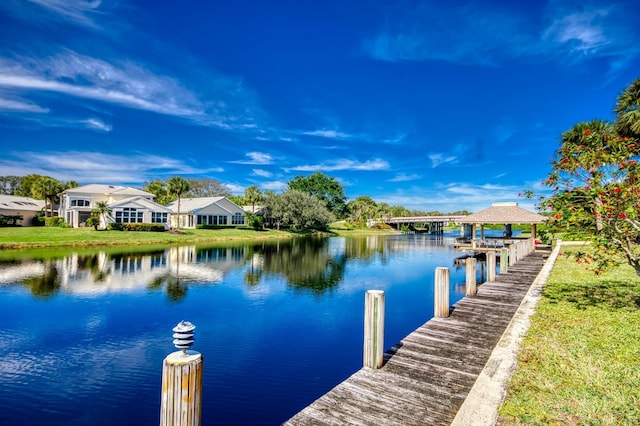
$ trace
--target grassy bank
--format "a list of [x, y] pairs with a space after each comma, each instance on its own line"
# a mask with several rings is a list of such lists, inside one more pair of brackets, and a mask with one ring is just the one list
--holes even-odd
[[564, 248], [545, 287], [543, 294], [518, 356], [518, 365], [508, 389], [507, 398], [499, 412], [500, 424], [545, 425], [640, 425], [640, 279], [631, 268], [625, 265], [605, 274], [598, 276], [568, 256]]
[[[277, 238], [291, 238], [302, 234], [270, 229], [262, 231], [238, 228], [208, 229], [199, 229], [183, 230], [179, 233], [159, 232], [141, 232], [96, 230], [92, 228], [27, 227], [0, 228], [0, 249], [18, 249], [64, 247], [85, 247], [125, 245], [189, 244], [222, 241], [272, 239]], [[367, 230], [350, 230], [337, 228], [323, 235], [356, 235], [389, 234], [391, 231]]]

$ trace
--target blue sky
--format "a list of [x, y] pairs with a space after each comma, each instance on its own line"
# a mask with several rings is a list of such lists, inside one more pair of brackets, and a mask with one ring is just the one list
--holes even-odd
[[596, 118], [611, 119], [616, 96], [640, 74], [640, 1], [624, 1], [362, 1], [248, 1], [1, 0], [0, 5], [0, 175], [42, 174], [83, 184], [104, 183], [140, 186], [148, 180], [173, 176], [216, 178], [240, 195], [249, 184], [280, 192], [293, 177], [320, 171], [339, 180], [350, 200], [366, 194], [380, 202], [428, 211], [481, 210], [496, 201], [524, 201], [517, 195], [526, 189], [538, 189], [563, 131], [580, 121]]

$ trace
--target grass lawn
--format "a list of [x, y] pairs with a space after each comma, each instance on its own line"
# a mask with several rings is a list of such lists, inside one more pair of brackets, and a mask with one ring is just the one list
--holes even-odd
[[544, 288], [543, 294], [518, 356], [518, 365], [508, 388], [507, 397], [499, 412], [501, 425], [640, 425], [640, 279], [631, 268], [626, 265], [601, 275], [596, 275], [567, 255], [573, 249], [564, 248]]
[[[219, 241], [248, 240], [254, 240], [278, 238], [287, 238], [303, 235], [290, 232], [271, 229], [260, 231], [244, 228], [198, 229], [183, 230], [181, 234], [165, 232], [144, 232], [96, 230], [92, 228], [29, 227], [1, 227], [0, 232], [0, 249], [20, 249], [54, 247], [86, 247], [119, 245], [166, 244], [199, 243]], [[393, 231], [375, 230], [350, 230], [338, 228], [322, 235], [358, 235], [389, 234]]]

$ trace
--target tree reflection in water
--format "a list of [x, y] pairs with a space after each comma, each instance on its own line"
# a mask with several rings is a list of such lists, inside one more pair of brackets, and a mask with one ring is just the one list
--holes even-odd
[[290, 285], [302, 289], [307, 289], [319, 294], [338, 285], [342, 281], [347, 257], [343, 254], [334, 257], [331, 253], [328, 239], [318, 238], [308, 238], [304, 239], [298, 239], [282, 244], [264, 247], [264, 271], [270, 274], [278, 274], [284, 276]]
[[47, 298], [52, 296], [60, 290], [61, 284], [61, 279], [59, 271], [53, 261], [47, 261], [45, 265], [44, 273], [24, 278], [21, 282], [28, 287], [33, 295], [40, 298]]
[[225, 275], [234, 269], [244, 268], [243, 281], [249, 287], [258, 287], [266, 276], [275, 275], [283, 277], [291, 287], [319, 294], [336, 287], [343, 281], [347, 263], [351, 260], [367, 261], [377, 255], [384, 262], [389, 250], [397, 249], [383, 238], [373, 237], [340, 239], [322, 238], [297, 238], [289, 240], [265, 241], [250, 243], [220, 244], [200, 247], [188, 246], [154, 248], [147, 250], [141, 248], [105, 249], [79, 253], [71, 251], [65, 255], [43, 251], [41, 256], [28, 259], [19, 258], [0, 261], [0, 268], [15, 268], [17, 277], [13, 283], [19, 282], [29, 287], [34, 296], [47, 297], [59, 291], [62, 285], [66, 291], [96, 291], [92, 286], [100, 284], [104, 291], [124, 291], [142, 285], [153, 291], [164, 289], [170, 301], [179, 302], [186, 297], [190, 283], [216, 283], [222, 281]]

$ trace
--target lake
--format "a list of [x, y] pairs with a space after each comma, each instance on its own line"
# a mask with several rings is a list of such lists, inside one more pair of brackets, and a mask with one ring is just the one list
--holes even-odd
[[[0, 252], [0, 402], [0, 425], [158, 425], [163, 359], [174, 350], [171, 329], [183, 319], [196, 325], [193, 349], [204, 355], [203, 425], [278, 425], [362, 367], [364, 293], [372, 288], [386, 291], [385, 345], [387, 349], [433, 316], [434, 268], [445, 266], [451, 270], [451, 305], [464, 296], [465, 269], [454, 265], [454, 259], [462, 254], [451, 248], [455, 234], [449, 236], [407, 235], [269, 241], [208, 246], [110, 248], [105, 250]], [[484, 263], [478, 262], [479, 283]]]

